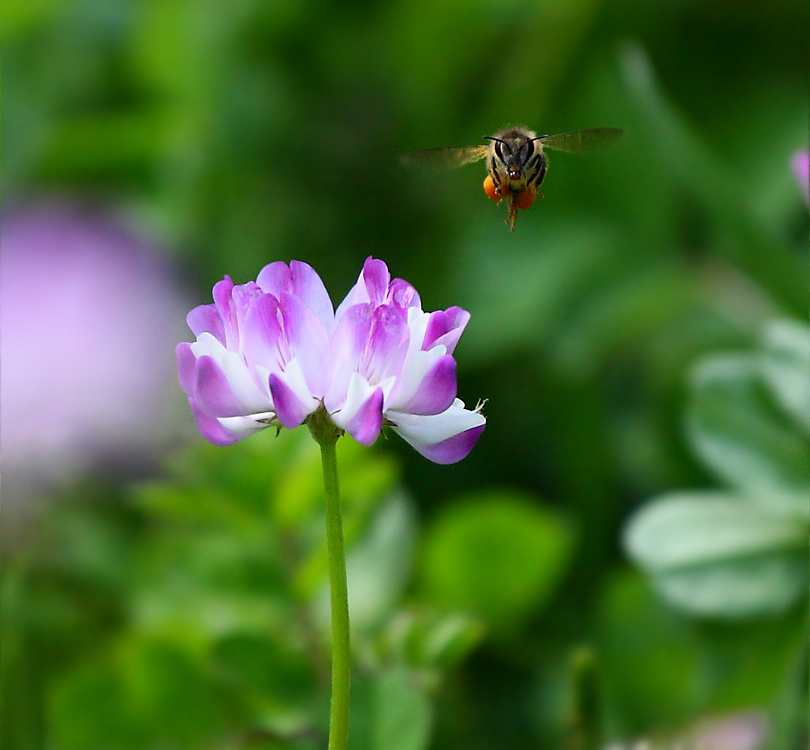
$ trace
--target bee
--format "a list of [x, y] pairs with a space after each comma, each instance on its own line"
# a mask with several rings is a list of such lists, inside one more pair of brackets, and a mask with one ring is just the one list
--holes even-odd
[[507, 197], [509, 202], [509, 213], [506, 222], [512, 232], [516, 223], [517, 209], [528, 209], [539, 194], [538, 189], [545, 177], [548, 166], [545, 148], [571, 153], [581, 153], [608, 145], [623, 135], [623, 130], [616, 128], [599, 128], [580, 130], [554, 135], [538, 135], [526, 127], [505, 127], [492, 136], [484, 136], [490, 143], [472, 146], [430, 148], [405, 154], [401, 158], [405, 166], [424, 166], [436, 169], [454, 168], [485, 159], [488, 173], [483, 184], [484, 191], [489, 198], [500, 202]]

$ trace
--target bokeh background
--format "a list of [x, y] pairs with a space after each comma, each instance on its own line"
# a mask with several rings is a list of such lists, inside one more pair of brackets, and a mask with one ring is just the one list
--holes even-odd
[[[806, 582], [808, 415], [807, 261], [808, 209], [790, 159], [808, 144], [807, 3], [721, 0], [391, 0], [385, 3], [317, 0], [39, 0], [4, 4], [4, 143], [1, 300], [3, 493], [2, 738], [8, 750], [121, 750], [149, 748], [322, 748], [328, 709], [328, 638], [318, 460], [306, 431], [258, 436], [226, 450], [202, 444], [175, 380], [173, 345], [190, 337], [182, 320], [224, 274], [245, 283], [270, 261], [300, 259], [315, 266], [337, 303], [371, 254], [416, 286], [428, 311], [460, 304], [473, 315], [458, 349], [459, 394], [469, 406], [486, 397], [487, 428], [469, 459], [451, 467], [433, 466], [392, 435], [369, 450], [341, 442], [355, 653], [353, 750], [585, 748], [640, 741], [724, 750], [804, 747], [807, 697]], [[431, 146], [475, 144], [506, 124], [524, 124], [544, 134], [607, 125], [626, 129], [622, 144], [591, 156], [551, 154], [543, 198], [508, 232], [505, 211], [484, 197], [480, 164], [444, 174], [404, 170], [398, 154]]]

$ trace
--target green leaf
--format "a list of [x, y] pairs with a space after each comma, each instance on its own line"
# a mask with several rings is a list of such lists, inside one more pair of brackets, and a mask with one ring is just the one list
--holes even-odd
[[754, 504], [733, 496], [717, 493], [683, 493], [664, 497], [650, 503], [634, 516], [626, 529], [624, 542], [629, 555], [650, 574], [656, 589], [675, 606], [699, 615], [735, 617], [771, 614], [784, 611], [801, 597], [807, 586], [806, 543], [806, 526], [793, 520], [775, 516]]
[[430, 600], [449, 609], [459, 609], [481, 616], [492, 628], [508, 630], [520, 625], [549, 599], [563, 572], [570, 556], [573, 540], [570, 528], [560, 516], [524, 495], [492, 492], [462, 498], [441, 514], [426, 534], [421, 561], [421, 586]]
[[240, 692], [250, 694], [268, 712], [283, 716], [287, 713], [302, 712], [311, 708], [316, 691], [315, 676], [313, 672], [312, 656], [307, 654], [290, 637], [286, 641], [274, 640], [247, 632], [228, 636], [215, 643], [211, 654], [217, 673], [239, 688]]
[[461, 613], [441, 614], [423, 609], [416, 612], [405, 611], [398, 613], [382, 635], [380, 641], [384, 658], [402, 662], [412, 667], [448, 669], [456, 665], [479, 644], [485, 633], [485, 627], [477, 620]]
[[372, 679], [364, 678], [355, 681], [353, 688], [353, 703], [350, 721], [350, 744], [354, 750], [423, 750], [428, 746], [432, 719], [430, 704], [424, 691], [405, 669], [393, 669], [376, 676]]
[[683, 722], [694, 716], [700, 697], [699, 662], [690, 625], [664, 605], [638, 570], [613, 571], [601, 594], [597, 621], [600, 669], [621, 724], [614, 730], [628, 736], [647, 731], [651, 727]]
[[762, 369], [764, 377], [774, 397], [786, 414], [790, 416], [806, 436], [810, 436], [810, 335], [806, 323], [785, 319], [771, 322], [765, 330], [762, 339]]
[[787, 425], [775, 408], [762, 380], [758, 359], [753, 355], [719, 355], [706, 360], [696, 368], [693, 376], [691, 400], [687, 422], [688, 435], [694, 448], [707, 465], [720, 477], [748, 497], [776, 512], [803, 517], [808, 515], [810, 448], [806, 440]]

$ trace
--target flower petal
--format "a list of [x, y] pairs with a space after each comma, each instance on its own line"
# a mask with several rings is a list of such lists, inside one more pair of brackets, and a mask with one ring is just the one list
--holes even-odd
[[412, 447], [422, 455], [435, 463], [444, 465], [456, 463], [464, 459], [471, 451], [486, 426], [482, 425], [474, 427], [437, 443], [430, 445], [420, 445], [411, 443]]
[[283, 373], [271, 373], [269, 380], [270, 390], [275, 411], [282, 426], [288, 429], [292, 429], [302, 424], [306, 417], [317, 409], [319, 402], [311, 393], [307, 387], [305, 378], [298, 360], [293, 359]]
[[385, 303], [393, 305], [399, 309], [403, 313], [411, 307], [421, 309], [421, 301], [418, 293], [412, 285], [403, 279], [397, 278], [390, 282], [385, 299]]
[[264, 294], [255, 300], [246, 314], [242, 334], [242, 349], [249, 367], [261, 367], [271, 371], [281, 371], [285, 363], [292, 358], [286, 340], [283, 336], [281, 322], [281, 315], [277, 298], [270, 294]]
[[196, 357], [192, 351], [191, 344], [185, 342], [177, 345], [175, 350], [178, 366], [178, 374], [179, 382], [183, 391], [189, 396], [193, 396], [196, 366]]
[[298, 361], [310, 392], [322, 398], [330, 384], [332, 368], [328, 333], [315, 314], [300, 298], [284, 291], [280, 300], [280, 306], [286, 338], [291, 356]]
[[436, 311], [430, 314], [422, 345], [423, 350], [427, 350], [437, 345], [445, 345], [448, 354], [452, 354], [458, 341], [470, 318], [470, 313], [459, 307], [452, 307], [444, 311]]
[[186, 317], [186, 321], [189, 327], [196, 336], [199, 336], [203, 333], [209, 333], [214, 336], [224, 345], [225, 343], [225, 331], [222, 319], [215, 304], [207, 304], [198, 306], [191, 310]]
[[290, 264], [292, 276], [292, 290], [315, 315], [327, 331], [331, 331], [334, 324], [334, 314], [332, 302], [321, 279], [312, 267], [303, 262], [293, 260]]
[[213, 292], [214, 303], [223, 324], [224, 338], [220, 340], [228, 349], [236, 349], [238, 346], [238, 331], [235, 307], [233, 301], [233, 293], [234, 285], [230, 277], [225, 276], [225, 278], [214, 285]]
[[213, 417], [224, 417], [243, 416], [255, 412], [267, 410], [269, 404], [252, 382], [250, 375], [238, 356], [228, 352], [221, 361], [207, 354], [197, 358], [193, 388], [193, 398], [202, 412]]
[[369, 256], [366, 260], [363, 268], [355, 284], [340, 304], [335, 314], [335, 319], [339, 320], [350, 307], [371, 302], [374, 307], [384, 303], [390, 277], [386, 264], [380, 260], [376, 260]]
[[324, 397], [324, 403], [327, 409], [331, 413], [343, 407], [352, 376], [358, 371], [363, 351], [369, 336], [372, 309], [370, 304], [364, 303], [349, 307], [337, 322], [330, 344], [333, 361], [333, 369], [330, 387]]
[[453, 403], [457, 394], [456, 363], [452, 355], [420, 351], [406, 363], [400, 378], [399, 390], [390, 403], [389, 409], [415, 415], [436, 415], [448, 409]]
[[290, 269], [287, 264], [281, 261], [276, 261], [265, 266], [258, 275], [256, 282], [264, 292], [280, 298], [282, 291], [291, 291], [292, 287], [292, 274]]
[[383, 392], [382, 388], [372, 386], [360, 375], [356, 373], [351, 378], [346, 399], [343, 407], [331, 415], [334, 423], [346, 431], [358, 442], [365, 445], [372, 445], [379, 434], [382, 424], [382, 418]]
[[223, 446], [230, 445], [238, 441], [240, 437], [224, 428], [218, 419], [202, 412], [197, 406], [192, 398], [188, 399], [198, 429], [203, 438], [216, 445]]
[[378, 384], [387, 377], [399, 376], [405, 361], [410, 338], [407, 323], [395, 307], [388, 305], [377, 306], [372, 313], [368, 340], [358, 369], [370, 382]]
[[425, 416], [419, 416], [388, 411], [385, 416], [392, 422], [392, 429], [396, 432], [421, 454], [436, 463], [445, 464], [455, 463], [468, 455], [486, 425], [486, 419], [479, 412], [465, 409], [462, 401], [458, 399], [442, 414]]
[[267, 428], [275, 415], [271, 412], [261, 413], [243, 417], [217, 418], [204, 414], [190, 397], [189, 403], [199, 431], [204, 438], [215, 445], [226, 446], [234, 443], [257, 432]]

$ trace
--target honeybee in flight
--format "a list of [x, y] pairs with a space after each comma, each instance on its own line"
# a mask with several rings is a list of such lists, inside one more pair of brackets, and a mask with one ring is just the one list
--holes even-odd
[[459, 167], [486, 158], [488, 174], [483, 183], [484, 191], [488, 197], [499, 202], [505, 198], [509, 199], [509, 213], [506, 223], [513, 232], [518, 209], [528, 209], [538, 196], [538, 188], [543, 181], [548, 165], [545, 148], [571, 153], [581, 153], [608, 145], [623, 135], [623, 130], [616, 128], [598, 128], [575, 131], [554, 135], [538, 135], [526, 127], [505, 127], [493, 136], [484, 136], [490, 143], [472, 146], [431, 148], [404, 154], [401, 161], [407, 166], [424, 166], [439, 169]]

